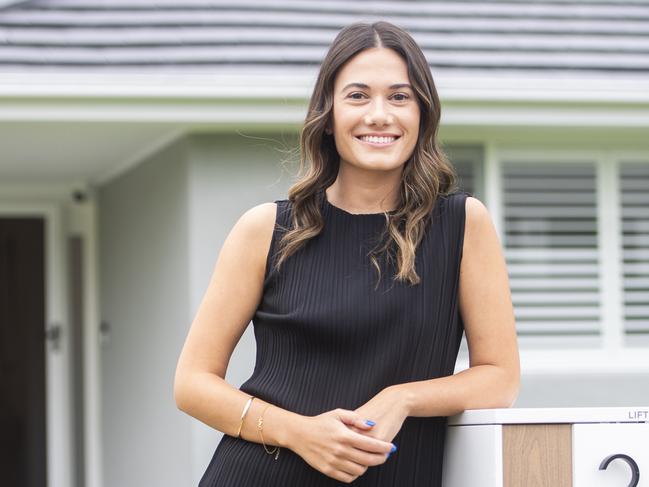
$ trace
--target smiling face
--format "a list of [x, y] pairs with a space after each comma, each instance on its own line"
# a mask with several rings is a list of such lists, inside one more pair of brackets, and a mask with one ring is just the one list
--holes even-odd
[[340, 158], [340, 165], [349, 164], [360, 169], [380, 171], [400, 170], [412, 154], [418, 138], [420, 118], [420, 112], [414, 90], [410, 86], [406, 62], [392, 49], [379, 47], [367, 49], [359, 53], [345, 63], [335, 78], [332, 124], [336, 148]]

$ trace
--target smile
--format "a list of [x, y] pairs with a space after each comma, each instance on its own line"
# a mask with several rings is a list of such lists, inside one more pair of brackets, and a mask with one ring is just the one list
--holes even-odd
[[384, 147], [393, 145], [400, 137], [388, 136], [357, 136], [356, 139], [368, 145], [376, 147]]

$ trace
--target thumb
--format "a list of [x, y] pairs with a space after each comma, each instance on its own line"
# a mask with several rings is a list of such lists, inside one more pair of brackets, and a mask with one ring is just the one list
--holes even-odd
[[376, 424], [372, 421], [362, 417], [354, 411], [339, 409], [338, 412], [338, 416], [344, 424], [350, 426], [354, 426], [360, 429], [365, 430], [369, 430]]

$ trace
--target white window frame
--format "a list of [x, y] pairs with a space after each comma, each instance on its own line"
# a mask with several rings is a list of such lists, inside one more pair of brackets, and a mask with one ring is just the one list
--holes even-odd
[[[608, 373], [649, 374], [649, 347], [627, 347], [624, 343], [624, 316], [623, 303], [620, 220], [619, 161], [631, 159], [649, 161], [649, 150], [618, 150], [614, 149], [588, 150], [566, 147], [559, 148], [531, 145], [508, 146], [486, 141], [485, 148], [484, 175], [485, 179], [484, 202], [488, 208], [498, 235], [503, 243], [503, 227], [502, 164], [511, 160], [521, 163], [532, 163], [540, 160], [549, 163], [588, 161], [594, 164], [596, 173], [599, 266], [599, 283], [601, 322], [601, 333], [597, 343], [580, 346], [534, 348], [528, 345], [533, 340], [526, 340], [523, 345], [519, 339], [522, 371], [528, 374], [569, 373]], [[468, 368], [468, 355], [462, 352], [457, 360], [456, 371]]]

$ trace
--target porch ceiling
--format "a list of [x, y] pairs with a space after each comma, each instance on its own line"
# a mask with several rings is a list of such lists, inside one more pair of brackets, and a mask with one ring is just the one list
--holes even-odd
[[108, 179], [170, 142], [182, 133], [178, 128], [134, 123], [35, 122], [0, 122], [0, 182], [6, 183], [53, 182], [61, 183], [72, 182], [100, 182]]

